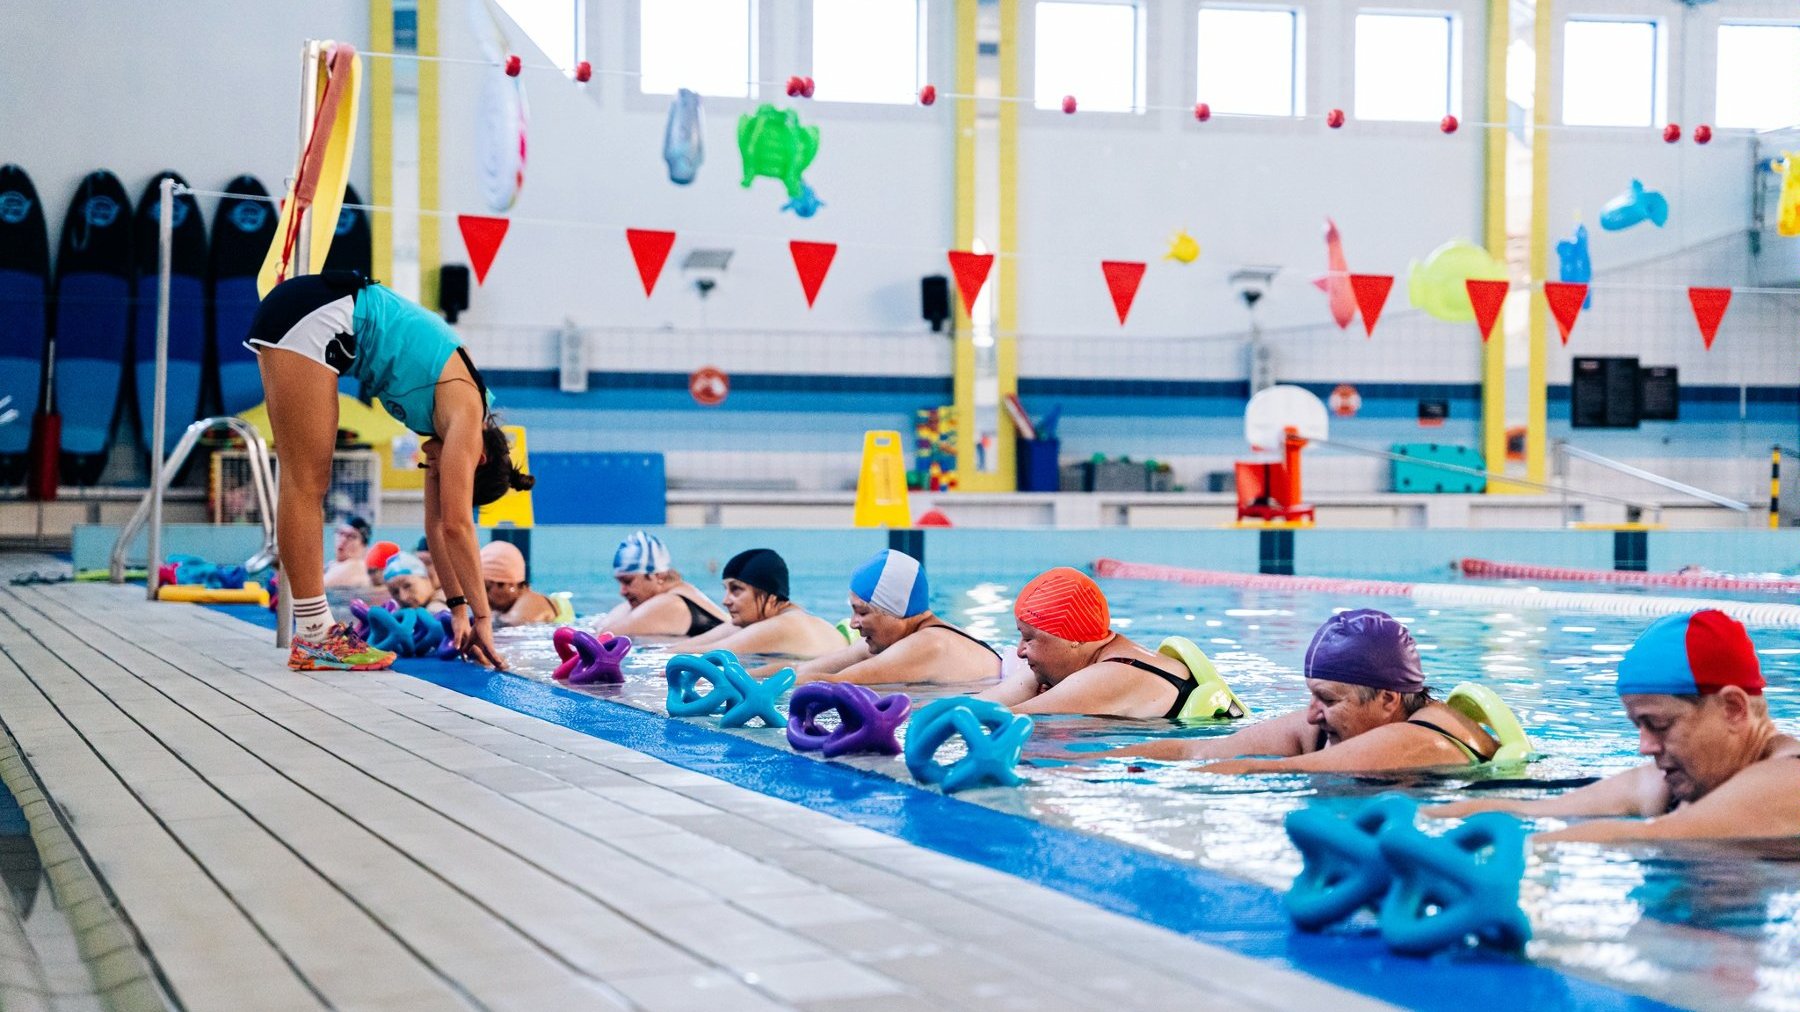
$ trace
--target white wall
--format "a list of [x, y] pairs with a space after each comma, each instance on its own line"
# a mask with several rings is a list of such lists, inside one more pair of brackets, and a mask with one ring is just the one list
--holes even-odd
[[[43, 200], [53, 249], [69, 202], [82, 176], [102, 167], [119, 174], [134, 202], [155, 172], [173, 168], [197, 188], [219, 190], [235, 175], [250, 171], [277, 195], [296, 158], [300, 47], [307, 38], [336, 38], [367, 47], [369, 6], [361, 0], [311, 0], [304, 4], [262, 0], [62, 0], [0, 0], [0, 65], [6, 100], [0, 103], [0, 162], [17, 162], [31, 174]], [[367, 195], [367, 158], [360, 154], [351, 180]], [[201, 200], [210, 224], [215, 198]], [[367, 151], [366, 103], [361, 151]]]
[[[535, 368], [551, 367], [544, 335], [567, 317], [582, 327], [637, 330], [670, 329], [666, 349], [685, 371], [708, 362], [711, 331], [761, 332], [766, 336], [758, 372], [823, 371], [808, 342], [787, 339], [785, 334], [926, 332], [919, 314], [919, 277], [948, 271], [943, 255], [952, 242], [954, 114], [948, 101], [932, 107], [870, 107], [788, 98], [778, 85], [764, 85], [761, 100], [792, 107], [821, 133], [820, 152], [805, 177], [827, 205], [810, 221], [778, 210], [787, 201], [779, 183], [762, 177], [744, 190], [736, 141], [737, 117], [758, 101], [704, 98], [706, 157], [696, 182], [683, 188], [668, 181], [661, 150], [670, 97], [640, 95], [635, 77], [599, 73], [584, 87], [548, 71], [527, 71], [530, 158], [506, 243], [461, 328], [487, 363]], [[485, 68], [445, 63], [442, 73], [441, 196], [445, 209], [483, 212], [471, 147], [474, 104]], [[808, 70], [810, 29], [794, 12], [809, 5], [789, 0], [765, 12], [759, 78], [777, 83]], [[595, 68], [636, 69], [636, 3], [589, 2], [588, 55]], [[675, 230], [679, 236], [654, 296], [646, 300], [623, 234], [625, 227]], [[808, 313], [787, 244], [792, 239], [838, 242], [840, 249], [814, 308]], [[726, 278], [703, 305], [679, 270], [681, 259], [694, 246], [735, 250]], [[948, 91], [953, 54], [951, 3], [929, 4], [931, 75]], [[446, 0], [441, 17], [442, 52], [458, 59], [478, 56], [462, 0]], [[626, 361], [597, 335], [590, 339], [590, 359], [596, 369], [667, 368]], [[456, 222], [446, 218], [441, 229], [445, 260], [464, 260]], [[931, 368], [913, 354], [885, 360], [897, 372]], [[532, 219], [593, 223], [595, 227], [556, 227]], [[513, 28], [514, 46], [529, 53], [529, 40]]]
[[[1406, 265], [1452, 238], [1481, 239], [1482, 131], [1467, 129], [1445, 136], [1434, 123], [1349, 122], [1342, 130], [1329, 130], [1321, 118], [1332, 107], [1354, 110], [1354, 7], [1325, 0], [1298, 0], [1303, 17], [1305, 120], [1214, 118], [1205, 124], [1194, 121], [1197, 0], [1148, 0], [1148, 114], [1022, 112], [1019, 195], [1021, 368], [1028, 375], [1138, 375], [1137, 349], [1161, 349], [1158, 338], [1240, 336], [1248, 318], [1225, 278], [1241, 264], [1279, 265], [1282, 269], [1258, 313], [1272, 332], [1286, 379], [1333, 379], [1338, 369], [1319, 362], [1318, 351], [1341, 345], [1354, 357], [1371, 354], [1357, 322], [1347, 334], [1330, 322], [1327, 299], [1310, 282], [1326, 270], [1325, 218], [1336, 220], [1352, 271], [1398, 275], [1376, 336], [1385, 365], [1364, 378], [1468, 380], [1476, 352], [1420, 355], [1400, 351], [1427, 342], [1439, 350], [1463, 330], [1406, 311]], [[1462, 120], [1481, 119], [1484, 70], [1482, 35], [1486, 4], [1477, 0], [1433, 4], [1382, 3], [1381, 10], [1449, 10], [1461, 17]], [[1146, 260], [1150, 265], [1128, 323], [1121, 329], [1101, 277], [1100, 259]], [[1204, 377], [1242, 377], [1241, 358], [1220, 351], [1187, 356]], [[1184, 227], [1201, 242], [1203, 257], [1190, 266], [1162, 259], [1169, 236]], [[1028, 43], [1034, 36], [1033, 4], [1024, 3], [1021, 31]], [[1029, 56], [1020, 69], [1025, 88], [1034, 80]], [[1120, 341], [1130, 342], [1133, 355], [1119, 355]]]

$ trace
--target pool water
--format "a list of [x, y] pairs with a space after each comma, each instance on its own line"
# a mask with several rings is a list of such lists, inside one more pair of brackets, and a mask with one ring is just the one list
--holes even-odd
[[[1419, 643], [1428, 679], [1440, 696], [1462, 680], [1486, 684], [1510, 703], [1542, 755], [1526, 767], [1489, 775], [1463, 770], [1382, 778], [1302, 775], [1220, 777], [1185, 766], [1103, 758], [1099, 751], [1162, 736], [1228, 734], [1233, 724], [1064, 717], [1037, 718], [1021, 788], [965, 791], [963, 800], [1107, 838], [1235, 876], [1284, 889], [1300, 863], [1280, 824], [1288, 812], [1322, 798], [1348, 804], [1398, 785], [1425, 803], [1499, 791], [1530, 797], [1546, 789], [1533, 783], [1607, 774], [1638, 765], [1637, 740], [1613, 693], [1616, 664], [1647, 621], [1610, 616], [1419, 608], [1402, 599], [1206, 588], [1114, 579], [1105, 582], [1116, 629], [1153, 648], [1166, 635], [1187, 635], [1206, 651], [1256, 717], [1303, 707], [1307, 698], [1298, 667], [1313, 630], [1335, 610], [1378, 607], [1407, 622]], [[1695, 1007], [1800, 1008], [1800, 840], [1746, 844], [1610, 847], [1571, 845], [1533, 850], [1521, 896], [1535, 932], [1530, 957], [1641, 993]], [[934, 589], [933, 610], [1007, 651], [1017, 644], [1010, 599], [1029, 573]], [[1785, 732], [1800, 732], [1800, 630], [1752, 630], [1767, 677], [1770, 710]], [[627, 659], [627, 684], [586, 690], [592, 695], [663, 714], [667, 648], [645, 642]], [[519, 675], [548, 681], [556, 662], [547, 627], [502, 631], [502, 646]], [[795, 579], [795, 599], [833, 621], [847, 612], [841, 579]], [[898, 758], [857, 758], [854, 765], [909, 779]], [[786, 750], [782, 730], [751, 728], [733, 732]], [[581, 614], [597, 614], [617, 600], [597, 592], [576, 600]], [[909, 689], [917, 700], [950, 693], [928, 686]], [[1493, 775], [1527, 783], [1489, 783]]]

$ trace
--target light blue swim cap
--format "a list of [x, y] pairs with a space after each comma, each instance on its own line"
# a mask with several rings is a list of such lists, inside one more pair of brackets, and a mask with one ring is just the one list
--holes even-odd
[[850, 579], [850, 590], [858, 597], [878, 609], [903, 618], [915, 616], [928, 610], [929, 591], [926, 575], [919, 561], [897, 550], [888, 549], [878, 553], [856, 570]]
[[406, 552], [400, 552], [391, 557], [384, 567], [382, 573], [383, 583], [405, 576], [424, 576], [428, 575], [425, 565], [416, 555]]
[[673, 569], [669, 550], [658, 537], [643, 530], [634, 532], [621, 542], [615, 553], [613, 567], [615, 576], [635, 574], [655, 574]]

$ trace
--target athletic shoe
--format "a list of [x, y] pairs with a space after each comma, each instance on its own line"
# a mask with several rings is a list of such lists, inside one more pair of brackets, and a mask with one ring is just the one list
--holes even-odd
[[385, 669], [392, 665], [397, 655], [393, 652], [373, 648], [347, 626], [340, 624], [332, 626], [321, 641], [309, 641], [297, 636], [293, 637], [288, 667], [297, 671], [326, 670], [352, 670], [356, 671]]

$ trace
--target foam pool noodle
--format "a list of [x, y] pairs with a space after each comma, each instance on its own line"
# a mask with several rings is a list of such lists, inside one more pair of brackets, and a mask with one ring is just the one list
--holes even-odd
[[1382, 856], [1392, 870], [1393, 882], [1381, 905], [1379, 919], [1383, 939], [1398, 953], [1422, 956], [1475, 939], [1480, 943], [1509, 951], [1521, 950], [1531, 936], [1530, 924], [1519, 904], [1520, 883], [1525, 869], [1525, 828], [1520, 820], [1503, 812], [1477, 813], [1442, 836], [1428, 836], [1411, 824], [1390, 826], [1380, 831], [1378, 842]]
[[[1030, 717], [1014, 714], [996, 702], [965, 696], [954, 696], [936, 700], [916, 712], [909, 727], [904, 753], [907, 766], [919, 783], [940, 785], [946, 794], [985, 785], [1014, 786], [1024, 782], [1015, 771], [1033, 727]], [[968, 750], [965, 756], [948, 765], [939, 762], [935, 755], [952, 736], [962, 737]]]
[[[790, 700], [786, 735], [791, 746], [800, 751], [821, 751], [827, 759], [849, 754], [896, 755], [902, 750], [895, 734], [910, 712], [911, 698], [903, 693], [881, 696], [865, 686], [852, 683], [814, 682], [795, 690]], [[839, 717], [838, 727], [827, 729], [818, 724], [818, 717], [829, 711], [836, 711]]]

